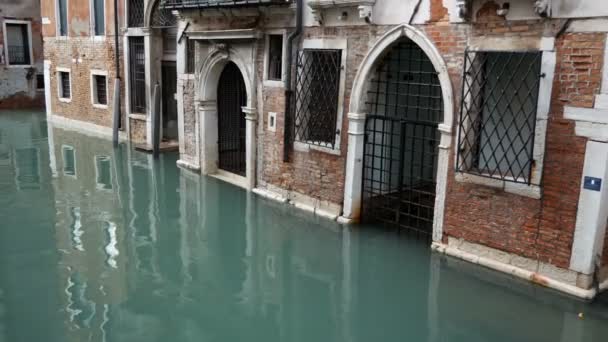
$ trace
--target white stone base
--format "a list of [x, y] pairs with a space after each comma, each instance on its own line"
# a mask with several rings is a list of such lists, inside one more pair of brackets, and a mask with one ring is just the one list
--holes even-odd
[[190, 171], [196, 172], [200, 172], [200, 166], [189, 162], [182, 159], [179, 159], [176, 163], [178, 167], [189, 170]]
[[[83, 121], [71, 119], [56, 114], [47, 115], [47, 122], [54, 127], [75, 131], [90, 136], [102, 138], [112, 138], [113, 133], [111, 128]], [[119, 131], [119, 141], [128, 141], [127, 134], [123, 131]]]
[[[589, 275], [582, 274], [574, 271], [562, 269], [555, 266], [502, 251], [481, 245], [453, 238], [449, 238], [447, 245], [442, 243], [433, 242], [432, 247], [434, 251], [454, 257], [526, 280], [539, 285], [554, 289], [567, 294], [587, 300], [594, 298], [597, 293], [596, 288], [590, 288], [592, 279]], [[599, 287], [600, 291], [608, 288], [608, 279], [601, 283]]]
[[338, 205], [327, 201], [323, 201], [292, 191], [281, 189], [271, 185], [267, 185], [266, 188], [257, 188], [253, 189], [254, 193], [263, 197], [282, 203], [287, 203], [292, 205], [299, 209], [311, 212], [318, 216], [333, 220], [337, 220], [342, 208]]

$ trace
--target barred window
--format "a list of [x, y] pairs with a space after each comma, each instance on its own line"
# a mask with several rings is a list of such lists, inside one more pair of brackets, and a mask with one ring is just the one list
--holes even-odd
[[37, 74], [36, 77], [36, 89], [42, 91], [46, 90], [45, 89], [45, 82], [44, 75], [42, 74]]
[[60, 71], [58, 72], [59, 84], [58, 90], [59, 94], [60, 99], [71, 99], [71, 88], [70, 73], [66, 71]]
[[268, 80], [281, 80], [282, 78], [283, 47], [283, 35], [269, 35], [268, 40], [268, 49], [267, 54], [268, 54], [267, 77]]
[[187, 39], [186, 52], [186, 73], [189, 74], [194, 74], [195, 72], [195, 41], [190, 39]]
[[31, 65], [30, 47], [29, 43], [30, 39], [29, 25], [26, 23], [6, 23], [5, 25], [6, 31], [8, 63], [10, 65]]
[[142, 27], [144, 23], [144, 0], [128, 0], [128, 27]]
[[143, 37], [129, 37], [129, 87], [130, 107], [131, 113], [146, 113], [145, 74], [145, 65], [144, 42]]
[[93, 104], [100, 105], [107, 105], [107, 78], [105, 75], [93, 74], [92, 77], [92, 96]]
[[530, 184], [532, 170], [534, 165], [533, 152], [536, 122], [536, 116], [539, 88], [541, 60], [541, 52], [476, 52], [466, 51], [465, 56], [465, 70], [459, 128], [459, 143], [457, 171], [508, 181]]
[[317, 146], [333, 148], [337, 142], [338, 130], [337, 123], [342, 53], [342, 50], [320, 49], [304, 49], [298, 53], [295, 104], [295, 140]]

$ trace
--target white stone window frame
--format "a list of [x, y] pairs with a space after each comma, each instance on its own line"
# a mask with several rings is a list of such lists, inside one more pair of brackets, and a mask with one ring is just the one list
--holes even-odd
[[[62, 160], [62, 169], [63, 175], [77, 179], [77, 173], [78, 175], [77, 168], [78, 170], [77, 165], [76, 150], [73, 146], [65, 144], [61, 146]], [[65, 172], [65, 154], [67, 150], [69, 150], [73, 152], [74, 158], [74, 174], [72, 175]]]
[[[9, 68], [28, 68], [33, 67], [34, 63], [34, 59], [32, 43], [32, 38], [31, 21], [27, 20], [5, 19], [3, 23], [3, 38], [5, 43], [4, 46], [4, 53], [6, 57], [6, 66]], [[9, 54], [8, 49], [9, 47], [7, 33], [7, 24], [13, 24], [26, 25], [27, 29], [29, 50], [29, 54], [30, 64], [10, 64]]]
[[107, 27], [107, 1], [103, 0], [104, 8], [104, 31], [102, 35], [97, 35], [95, 31], [96, 20], [94, 4], [96, 0], [89, 0], [89, 7], [90, 11], [89, 15], [90, 21], [90, 36], [95, 40], [103, 41], [106, 39]]
[[348, 50], [348, 44], [347, 39], [342, 38], [334, 39], [322, 39], [305, 39], [302, 44], [302, 49], [324, 49], [341, 50], [341, 56], [340, 75], [338, 95], [338, 103], [336, 117], [336, 134], [333, 148], [321, 146], [306, 142], [300, 141], [294, 141], [294, 150], [301, 152], [309, 152], [310, 150], [314, 150], [334, 155], [341, 155], [341, 142], [344, 106], [346, 79], [346, 65]]
[[[106, 155], [95, 155], [93, 159], [95, 170], [95, 179], [96, 189], [99, 190], [104, 191], [111, 192], [114, 186], [113, 182], [112, 165], [112, 159], [110, 156]], [[102, 160], [107, 160], [110, 164], [110, 182], [112, 186], [110, 189], [106, 188], [104, 183], [99, 182], [99, 175], [100, 169], [99, 171], [98, 161]]]
[[15, 172], [15, 176], [14, 180], [19, 190], [23, 190], [24, 188], [21, 181], [18, 180], [21, 176], [21, 169], [19, 168], [19, 164], [17, 160], [17, 155], [18, 155], [17, 151], [21, 149], [34, 149], [36, 152], [36, 158], [38, 162], [37, 164], [37, 168], [35, 172], [40, 181], [41, 178], [40, 169], [41, 161], [40, 148], [32, 146], [24, 146], [15, 150], [12, 156]]
[[95, 81], [95, 76], [104, 76], [106, 80], [106, 102], [109, 102], [109, 87], [108, 72], [104, 70], [90, 69], [90, 81], [91, 99], [91, 103], [94, 108], [103, 109], [108, 109], [108, 103], [104, 104], [100, 104], [98, 100], [97, 91], [97, 84]]
[[[275, 29], [271, 30], [267, 30], [265, 36], [265, 43], [264, 47], [265, 51], [264, 56], [263, 81], [264, 86], [269, 87], [283, 88], [285, 86], [286, 72], [287, 74], [286, 66], [287, 44], [287, 30], [283, 29]], [[282, 36], [282, 44], [281, 79], [277, 80], [269, 79], [268, 76], [269, 71], [270, 47], [270, 35], [278, 36]]]
[[69, 1], [71, 0], [65, 0], [66, 2], [66, 33], [65, 35], [61, 35], [61, 23], [60, 16], [59, 1], [61, 0], [54, 0], [55, 6], [55, 20], [56, 38], [61, 39], [67, 39], [69, 36]]
[[[545, 77], [540, 77], [537, 104], [535, 135], [532, 155], [534, 162], [529, 184], [523, 183], [516, 183], [509, 180], [497, 179], [455, 171], [455, 181], [483, 185], [503, 190], [505, 192], [531, 198], [540, 199], [542, 195], [541, 184], [544, 164], [547, 124], [551, 102], [551, 98], [556, 61], [555, 39], [551, 37], [544, 37], [539, 39], [537, 46], [531, 47], [527, 46], [522, 49], [522, 43], [516, 39], [511, 40], [506, 37], [500, 45], [492, 40], [484, 40], [474, 47], [469, 47], [469, 52], [516, 52], [524, 50], [541, 52], [541, 74]], [[458, 152], [454, 156], [455, 165], [458, 165]], [[457, 146], [460, 146], [460, 135]]]
[[[69, 68], [61, 67], [57, 67], [56, 69], [57, 87], [57, 92], [58, 100], [61, 102], [70, 103], [72, 99], [73, 88], [72, 85], [73, 85], [72, 78], [71, 69]], [[62, 93], [63, 92], [63, 88], [61, 82], [62, 82], [60, 73], [68, 73], [69, 77], [70, 89], [70, 97], [64, 97]]]

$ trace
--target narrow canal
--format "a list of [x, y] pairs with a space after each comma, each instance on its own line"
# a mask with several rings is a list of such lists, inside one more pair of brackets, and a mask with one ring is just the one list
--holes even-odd
[[431, 253], [426, 243], [369, 226], [350, 229], [297, 210], [267, 201], [230, 185], [176, 168], [176, 154], [164, 154], [158, 160], [123, 147], [114, 149], [109, 141], [47, 126], [43, 114], [26, 112], [0, 112], [0, 342], [39, 341], [176, 341], [353, 342], [426, 341], [472, 342], [481, 341], [608, 341], [608, 300], [587, 304], [487, 270]]

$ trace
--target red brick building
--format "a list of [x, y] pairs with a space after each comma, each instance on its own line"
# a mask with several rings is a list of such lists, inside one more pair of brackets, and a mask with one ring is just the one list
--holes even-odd
[[[43, 15], [52, 23], [45, 27], [45, 57], [51, 89], [47, 96], [51, 121], [110, 134], [113, 77], [122, 76], [122, 126], [128, 140], [151, 145], [154, 85], [159, 84], [162, 138], [179, 145], [179, 165], [239, 185], [260, 195], [289, 203], [343, 223], [374, 221], [432, 237], [434, 249], [588, 299], [607, 284], [605, 230], [608, 217], [608, 193], [602, 183], [608, 164], [608, 71], [605, 64], [608, 6], [588, 1], [547, 0], [543, 1], [386, 0], [294, 1], [125, 0], [118, 3], [119, 44], [113, 38], [113, 2], [105, 1], [105, 35], [93, 34], [99, 21], [91, 20], [97, 0], [71, 0], [67, 6], [65, 27], [55, 19], [63, 3], [43, 0]], [[105, 107], [97, 103], [102, 75], [106, 82]]]

